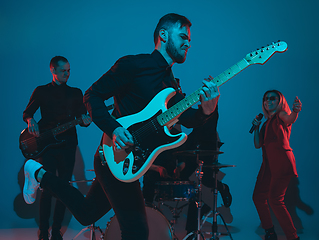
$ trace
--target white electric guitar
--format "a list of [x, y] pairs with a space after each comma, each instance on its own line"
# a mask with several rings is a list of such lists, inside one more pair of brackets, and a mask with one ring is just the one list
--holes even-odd
[[[178, 117], [185, 111], [195, 104], [200, 100], [200, 88], [167, 110], [167, 103], [175, 94], [174, 88], [167, 88], [158, 93], [143, 110], [138, 113], [116, 119], [120, 124], [130, 132], [134, 140], [134, 147], [115, 153], [112, 139], [104, 134], [100, 152], [105, 161], [108, 165], [113, 175], [119, 180], [125, 182], [132, 182], [139, 179], [149, 168], [160, 153], [166, 150], [176, 148], [183, 144], [188, 136], [184, 133], [173, 135], [169, 132], [169, 128], [178, 121]], [[240, 61], [216, 77], [212, 81], [218, 86], [220, 86], [240, 72], [249, 66], [255, 64], [264, 64], [275, 52], [285, 52], [287, 49], [287, 43], [279, 41], [248, 54]]]

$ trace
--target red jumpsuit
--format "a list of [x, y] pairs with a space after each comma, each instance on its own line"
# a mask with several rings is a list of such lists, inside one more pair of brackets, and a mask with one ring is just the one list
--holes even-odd
[[298, 237], [290, 215], [284, 203], [284, 198], [287, 188], [292, 177], [298, 177], [297, 173], [295, 160], [291, 147], [290, 149], [289, 141], [291, 129], [291, 125], [286, 125], [279, 117], [279, 113], [276, 113], [264, 123], [261, 129], [260, 142], [262, 144], [263, 162], [260, 170], [257, 179], [253, 195], [253, 200], [260, 218], [263, 229], [270, 229], [273, 225], [269, 208], [269, 204], [273, 211], [288, 240], [295, 239]]

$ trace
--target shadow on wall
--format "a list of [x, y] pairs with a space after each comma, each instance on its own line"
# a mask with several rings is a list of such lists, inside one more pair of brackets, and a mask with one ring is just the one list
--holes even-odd
[[[313, 208], [302, 201], [300, 195], [299, 182], [299, 178], [293, 177], [295, 178], [292, 178], [287, 189], [285, 197], [285, 204], [291, 216], [296, 229], [297, 229], [297, 233], [303, 233], [303, 229], [304, 229], [302, 222], [300, 218], [297, 214], [297, 208], [304, 212], [308, 215], [312, 215], [314, 212]], [[280, 235], [284, 235], [284, 233], [281, 227], [280, 226], [278, 221], [273, 212], [271, 211], [272, 220], [275, 227], [276, 233]], [[260, 225], [255, 232], [259, 235], [264, 235], [264, 229], [262, 229]]]
[[[18, 183], [21, 191], [16, 197], [13, 204], [14, 210], [16, 212], [17, 216], [23, 219], [34, 219], [38, 227], [39, 225], [39, 205], [41, 192], [38, 189], [36, 200], [33, 204], [28, 204], [24, 201], [22, 192], [24, 184], [24, 175], [23, 164], [20, 169], [18, 173]], [[73, 173], [74, 179], [81, 181], [76, 183], [77, 185], [76, 187], [83, 193], [81, 194], [86, 194], [90, 186], [90, 182], [85, 182], [81, 180], [85, 180], [85, 169], [84, 163], [79, 147], [77, 147], [75, 165]], [[65, 214], [64, 220], [62, 224], [62, 232], [65, 232], [72, 218], [72, 214], [67, 210]], [[50, 225], [52, 225], [52, 219], [54, 207], [51, 207], [51, 214]], [[52, 197], [52, 205], [50, 206], [55, 206], [56, 199]]]

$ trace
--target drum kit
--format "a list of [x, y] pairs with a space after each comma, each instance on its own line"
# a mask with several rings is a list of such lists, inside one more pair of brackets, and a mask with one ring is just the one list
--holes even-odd
[[[213, 169], [213, 178], [215, 179], [213, 191], [213, 206], [210, 212], [213, 216], [213, 220], [209, 234], [209, 238], [205, 238], [202, 230], [207, 217], [202, 220], [201, 217], [201, 210], [203, 205], [202, 198], [202, 186], [203, 168], [204, 162], [200, 159], [203, 157], [212, 157], [224, 153], [219, 151], [195, 149], [197, 150], [190, 150], [175, 152], [174, 155], [183, 156], [194, 156], [198, 165], [196, 172], [197, 183], [192, 181], [162, 181], [156, 183], [156, 190], [155, 201], [164, 206], [168, 207], [172, 214], [173, 220], [169, 221], [160, 209], [160, 207], [152, 206], [146, 206], [146, 211], [149, 228], [149, 240], [156, 240], [219, 240], [221, 233], [218, 232], [217, 217], [218, 215], [220, 217], [227, 231], [227, 235], [233, 240], [232, 236], [222, 215], [217, 210], [217, 197], [218, 193], [217, 186], [217, 174], [221, 168], [231, 167], [235, 167], [235, 165], [222, 164], [217, 161], [205, 166]], [[178, 238], [175, 232], [175, 227], [177, 222], [184, 207], [188, 205], [190, 201], [195, 201], [197, 208], [197, 230], [189, 233], [181, 239]], [[95, 239], [95, 230], [99, 230], [101, 233], [100, 239], [111, 240], [121, 240], [121, 233], [117, 217], [114, 215], [107, 224], [106, 230], [103, 235], [101, 229], [93, 224], [80, 232], [77, 236], [87, 229], [91, 230], [91, 240]], [[174, 202], [177, 204], [173, 207], [166, 202]], [[179, 202], [187, 202], [182, 205], [178, 207]]]
[[[202, 199], [202, 186], [203, 168], [204, 162], [200, 159], [203, 157], [213, 157], [224, 152], [209, 150], [203, 150], [197, 149], [193, 150], [179, 151], [174, 153], [174, 155], [195, 157], [198, 164], [196, 172], [197, 183], [192, 181], [162, 181], [156, 183], [155, 198], [153, 199], [161, 205], [168, 207], [172, 214], [174, 220], [168, 221], [162, 210], [154, 205], [150, 206], [146, 206], [146, 211], [149, 228], [149, 240], [196, 240], [205, 239], [202, 229], [206, 219], [201, 220], [201, 209], [203, 204]], [[178, 238], [175, 232], [176, 224], [184, 207], [188, 205], [190, 201], [195, 201], [197, 208], [197, 230], [188, 234], [181, 239]], [[213, 169], [213, 176], [215, 180], [213, 189], [214, 197], [213, 207], [211, 211], [213, 215], [213, 220], [209, 236], [211, 240], [219, 240], [221, 233], [218, 233], [217, 216], [220, 216], [227, 231], [227, 235], [233, 240], [233, 239], [224, 219], [221, 214], [217, 210], [217, 196], [218, 192], [217, 187], [217, 174], [221, 168], [231, 167], [235, 167], [235, 165], [222, 164], [216, 161], [214, 163], [204, 166]], [[114, 216], [107, 225], [106, 231], [104, 237], [105, 240], [121, 240], [120, 228], [116, 216]], [[174, 202], [177, 204], [174, 207], [168, 204], [170, 202]], [[181, 206], [177, 206], [181, 202], [186, 202]]]

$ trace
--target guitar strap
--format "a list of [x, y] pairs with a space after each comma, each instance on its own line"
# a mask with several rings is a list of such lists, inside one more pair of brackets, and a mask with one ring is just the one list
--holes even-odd
[[106, 160], [104, 156], [103, 147], [102, 142], [101, 140], [101, 144], [100, 144], [98, 149], [99, 153], [99, 154], [101, 161], [102, 166], [106, 166]]
[[[101, 161], [102, 166], [106, 166], [107, 163], [104, 155], [103, 148], [103, 138], [102, 136], [101, 141], [98, 149], [99, 153], [99, 154]], [[114, 109], [114, 104], [110, 104], [112, 105], [108, 105], [107, 108], [108, 111]], [[115, 119], [117, 119], [112, 115], [110, 116]]]
[[170, 67], [170, 76], [172, 85], [174, 89], [178, 92], [182, 92], [180, 84], [180, 79], [174, 77], [174, 75]]

